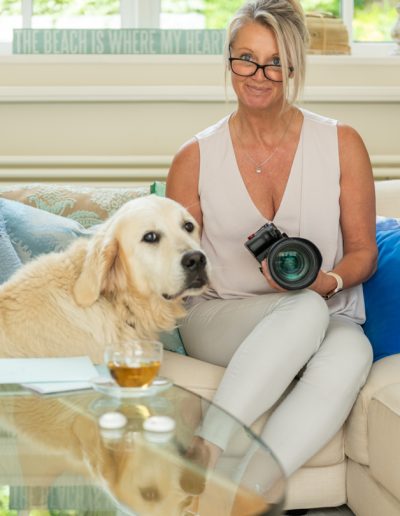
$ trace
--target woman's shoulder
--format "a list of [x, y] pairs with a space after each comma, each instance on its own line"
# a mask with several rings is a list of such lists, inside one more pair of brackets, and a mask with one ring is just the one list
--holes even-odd
[[309, 123], [314, 124], [321, 126], [334, 126], [338, 125], [339, 122], [335, 119], [326, 116], [301, 108], [300, 108], [305, 120], [307, 120]]
[[227, 130], [229, 119], [231, 115], [229, 114], [221, 119], [217, 122], [196, 134], [195, 137], [196, 140], [203, 140], [211, 137], [215, 135], [223, 132]]

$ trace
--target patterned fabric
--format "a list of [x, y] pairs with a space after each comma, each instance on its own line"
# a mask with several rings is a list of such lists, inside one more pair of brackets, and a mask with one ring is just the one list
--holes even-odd
[[26, 263], [36, 256], [55, 251], [62, 251], [74, 240], [78, 237], [87, 237], [93, 233], [89, 230], [85, 229], [82, 225], [73, 220], [50, 213], [18, 202], [5, 199], [0, 199], [0, 214], [2, 215], [8, 235], [16, 253], [22, 263]]
[[150, 186], [116, 187], [86, 187], [80, 186], [33, 183], [24, 185], [4, 186], [0, 187], [0, 197], [18, 201], [27, 205], [58, 215], [72, 219], [87, 228], [97, 224], [111, 216], [117, 209], [129, 200], [150, 194]]
[[20, 266], [21, 262], [11, 242], [7, 232], [5, 223], [4, 218], [0, 211], [0, 284], [6, 281]]

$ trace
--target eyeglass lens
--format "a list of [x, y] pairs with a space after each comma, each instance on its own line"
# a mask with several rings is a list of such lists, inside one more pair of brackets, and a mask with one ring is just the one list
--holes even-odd
[[281, 66], [268, 65], [262, 66], [254, 62], [249, 61], [242, 59], [231, 58], [231, 68], [234, 73], [238, 75], [245, 76], [250, 76], [255, 74], [258, 68], [262, 68], [265, 77], [270, 80], [278, 82], [282, 82], [283, 75]]

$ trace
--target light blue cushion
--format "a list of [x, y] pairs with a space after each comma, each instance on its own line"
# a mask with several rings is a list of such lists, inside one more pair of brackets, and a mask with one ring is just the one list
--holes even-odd
[[186, 352], [178, 329], [175, 329], [170, 332], [163, 332], [159, 334], [159, 339], [163, 344], [164, 349], [181, 354], [186, 355]]
[[24, 263], [39, 255], [55, 251], [62, 251], [75, 239], [82, 236], [86, 237], [92, 235], [93, 231], [85, 229], [82, 225], [71, 219], [49, 213], [43, 210], [37, 209], [19, 202], [0, 198], [0, 213], [3, 217], [6, 229], [11, 242], [21, 262]]
[[400, 219], [378, 217], [376, 228], [376, 239], [379, 253], [377, 271], [363, 286], [367, 319], [363, 327], [365, 332], [372, 344], [375, 361], [393, 354], [400, 353], [400, 223]]
[[0, 284], [4, 282], [21, 266], [21, 262], [9, 238], [6, 228], [5, 222], [1, 212], [0, 213]]

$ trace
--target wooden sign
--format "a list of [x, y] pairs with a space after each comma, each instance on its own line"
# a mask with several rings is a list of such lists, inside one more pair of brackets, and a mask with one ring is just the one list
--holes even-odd
[[223, 53], [225, 30], [212, 29], [208, 30], [158, 29], [139, 29], [14, 29], [13, 40], [13, 54], [176, 54], [217, 55]]

